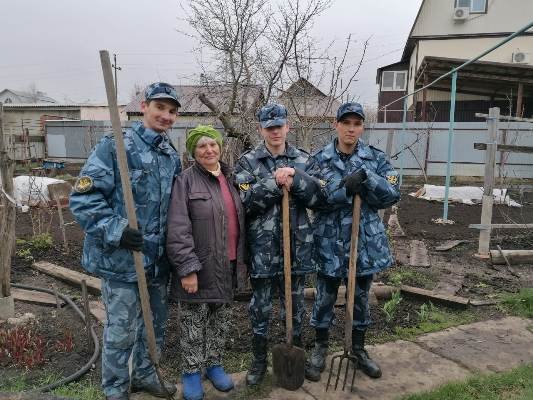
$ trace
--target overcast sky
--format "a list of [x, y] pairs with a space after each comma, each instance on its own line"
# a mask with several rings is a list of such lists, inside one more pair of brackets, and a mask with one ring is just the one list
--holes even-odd
[[[118, 56], [118, 65], [123, 68], [118, 74], [119, 102], [128, 102], [135, 83], [147, 83], [158, 80], [176, 84], [198, 84], [198, 68], [194, 50], [196, 44], [193, 39], [178, 33], [176, 29], [189, 30], [186, 23], [180, 20], [184, 14], [177, 0], [3, 0], [0, 18], [0, 89], [26, 90], [32, 82], [40, 90], [59, 101], [102, 103], [106, 100], [98, 50], [106, 49]], [[333, 6], [316, 19], [312, 34], [325, 46], [334, 39], [340, 45], [349, 34], [361, 41], [370, 38], [366, 61], [349, 93], [365, 103], [377, 102], [376, 68], [398, 61], [422, 0], [375, 0], [371, 1], [353, 0], [334, 0]]]

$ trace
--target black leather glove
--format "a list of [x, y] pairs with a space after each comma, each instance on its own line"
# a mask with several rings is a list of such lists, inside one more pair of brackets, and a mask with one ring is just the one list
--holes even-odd
[[143, 236], [141, 230], [134, 229], [126, 227], [123, 232], [120, 241], [120, 246], [126, 249], [138, 251], [142, 251], [143, 245]]
[[342, 183], [346, 188], [346, 193], [350, 196], [352, 196], [363, 191], [364, 186], [363, 183], [366, 179], [366, 172], [362, 169], [360, 169], [355, 172], [343, 178]]

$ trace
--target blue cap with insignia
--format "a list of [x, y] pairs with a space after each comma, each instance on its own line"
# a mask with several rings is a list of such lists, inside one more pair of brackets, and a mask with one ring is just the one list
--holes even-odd
[[276, 104], [267, 104], [260, 109], [257, 114], [257, 117], [262, 128], [265, 128], [279, 126], [284, 126], [287, 122], [287, 110], [284, 105]]
[[178, 107], [181, 107], [179, 100], [178, 94], [173, 86], [167, 83], [163, 82], [156, 82], [148, 86], [145, 90], [145, 100], [148, 101], [158, 99], [168, 99], [174, 101]]
[[360, 118], [365, 121], [365, 116], [362, 105], [361, 104], [354, 102], [348, 102], [343, 104], [339, 107], [337, 111], [336, 120], [339, 121], [344, 117], [349, 114], [355, 114]]

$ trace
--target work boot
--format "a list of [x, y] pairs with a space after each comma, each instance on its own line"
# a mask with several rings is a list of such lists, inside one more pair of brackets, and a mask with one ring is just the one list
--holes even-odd
[[254, 335], [252, 341], [253, 360], [252, 360], [250, 368], [246, 376], [246, 381], [247, 385], [256, 385], [260, 383], [263, 378], [267, 368], [267, 338], [263, 336], [258, 335]]
[[305, 376], [308, 380], [316, 382], [320, 380], [321, 371], [322, 373], [325, 368], [326, 359], [329, 343], [329, 330], [321, 328], [316, 330], [315, 344], [311, 353], [306, 362], [305, 371]]
[[139, 383], [132, 383], [130, 388], [132, 393], [143, 391], [155, 397], [159, 397], [161, 398], [166, 397], [167, 392], [172, 396], [177, 390], [176, 385], [169, 382], [163, 382], [164, 387], [166, 388], [166, 393], [163, 388], [159, 383], [154, 382], [149, 384]]
[[352, 354], [357, 358], [358, 364], [358, 368], [364, 373], [368, 376], [372, 378], [379, 378], [382, 376], [382, 372], [378, 364], [370, 358], [365, 348], [365, 331], [354, 329], [352, 331]]

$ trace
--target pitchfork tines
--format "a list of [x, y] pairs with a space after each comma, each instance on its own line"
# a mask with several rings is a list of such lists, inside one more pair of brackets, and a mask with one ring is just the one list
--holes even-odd
[[353, 205], [351, 235], [349, 262], [346, 290], [347, 297], [345, 319], [345, 327], [344, 350], [343, 354], [332, 357], [326, 391], [328, 390], [333, 375], [335, 359], [339, 359], [339, 364], [337, 370], [337, 375], [334, 389], [337, 390], [338, 384], [344, 361], [346, 360], [346, 368], [344, 374], [343, 390], [345, 390], [350, 366], [352, 364], [353, 370], [351, 386], [349, 391], [353, 391], [356, 369], [358, 364], [357, 359], [354, 355], [350, 354], [350, 350], [352, 346], [353, 312], [355, 297], [356, 272], [357, 266], [356, 262], [361, 208], [361, 199], [359, 195], [355, 195]]
[[350, 392], [353, 392], [356, 372], [357, 366], [357, 358], [346, 351], [344, 353], [332, 357], [330, 365], [330, 369], [326, 389], [328, 391], [334, 371], [335, 360], [338, 360], [338, 367], [337, 369], [334, 390], [337, 390], [339, 382], [340, 377], [342, 372], [342, 367], [345, 360], [346, 360], [346, 364], [344, 373], [344, 377], [342, 389], [344, 391], [346, 387], [350, 366], [352, 363], [353, 370], [350, 388]]

